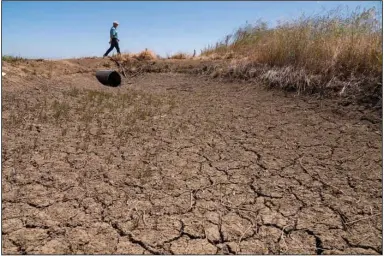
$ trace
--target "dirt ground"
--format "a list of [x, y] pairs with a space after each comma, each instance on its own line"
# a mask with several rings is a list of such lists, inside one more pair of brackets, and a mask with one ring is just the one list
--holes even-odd
[[382, 127], [369, 116], [364, 108], [351, 109], [337, 105], [333, 100], [321, 100], [265, 89], [248, 83], [228, 82], [187, 74], [163, 73], [142, 75], [123, 80], [122, 86], [114, 88], [101, 85], [94, 76], [95, 69], [108, 68], [110, 61], [89, 59], [15, 64], [4, 63], [2, 85], [2, 253], [7, 254], [382, 254]]

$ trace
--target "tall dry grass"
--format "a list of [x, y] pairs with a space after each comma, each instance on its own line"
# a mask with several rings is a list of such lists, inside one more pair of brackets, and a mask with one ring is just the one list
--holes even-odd
[[249, 60], [274, 67], [291, 67], [304, 70], [313, 74], [319, 74], [329, 78], [336, 77], [344, 79], [362, 75], [367, 76], [382, 77], [382, 30], [380, 13], [375, 8], [363, 9], [358, 8], [353, 11], [338, 8], [325, 14], [320, 14], [312, 16], [305, 16], [285, 22], [281, 22], [274, 28], [269, 27], [265, 22], [259, 21], [255, 24], [248, 24], [240, 28], [234, 33], [227, 36], [215, 45], [208, 47], [202, 51], [202, 56], [220, 55], [224, 57], [230, 53], [237, 58], [248, 57]]

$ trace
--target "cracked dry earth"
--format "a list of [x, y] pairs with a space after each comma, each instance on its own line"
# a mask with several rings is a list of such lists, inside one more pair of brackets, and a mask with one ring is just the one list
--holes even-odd
[[74, 74], [50, 79], [30, 79], [20, 83], [7, 77], [3, 78], [2, 189], [2, 252], [6, 254], [289, 254], [382, 254], [382, 174], [381, 127], [332, 110], [332, 101], [317, 101], [265, 90], [249, 84], [227, 83], [181, 74], [147, 74], [124, 83], [120, 88], [101, 86], [91, 74]]

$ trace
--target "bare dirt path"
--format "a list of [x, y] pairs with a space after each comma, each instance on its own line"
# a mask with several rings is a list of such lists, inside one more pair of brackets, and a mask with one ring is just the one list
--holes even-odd
[[311, 101], [261, 89], [251, 85], [219, 82], [188, 75], [174, 74], [148, 74], [131, 80], [118, 89], [101, 86], [91, 74], [73, 74], [50, 79], [32, 80], [20, 86], [19, 81], [3, 79], [2, 182], [2, 253], [111, 254], [242, 254], [382, 254], [382, 175], [381, 128], [371, 122], [333, 111], [330, 101]]

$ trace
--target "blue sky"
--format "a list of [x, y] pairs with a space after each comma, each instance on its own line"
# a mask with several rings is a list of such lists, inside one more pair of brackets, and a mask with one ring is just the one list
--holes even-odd
[[354, 10], [357, 6], [366, 7], [376, 6], [381, 11], [381, 2], [377, 1], [371, 2], [357, 1], [353, 2], [337, 1], [331, 2], [313, 1], [309, 2], [280, 1], [248, 1], [242, 2], [231, 1], [193, 2], [183, 1], [153, 2], [147, 1], [135, 2], [89, 1], [77, 2], [73, 1], [61, 2], [34, 1], [14, 2], [2, 1], [2, 55], [6, 54], [34, 58], [66, 58], [90, 56], [101, 56], [109, 46], [109, 30], [114, 20], [121, 22], [119, 27], [120, 47], [122, 51], [135, 52], [148, 48], [163, 56], [179, 51], [192, 52], [194, 48], [198, 51], [206, 46], [216, 42], [241, 25], [261, 19], [272, 25], [277, 21], [299, 16], [303, 12], [308, 14], [317, 13], [323, 9], [332, 9], [341, 5]]

